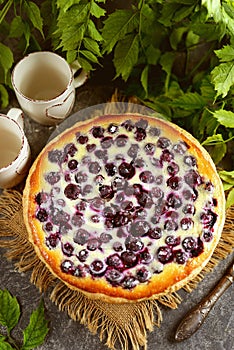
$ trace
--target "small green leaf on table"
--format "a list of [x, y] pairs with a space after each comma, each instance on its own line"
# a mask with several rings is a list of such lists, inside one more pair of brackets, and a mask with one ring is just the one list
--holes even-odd
[[6, 327], [9, 333], [17, 324], [20, 316], [20, 307], [16, 297], [13, 297], [8, 290], [0, 290], [0, 324], [1, 324]]

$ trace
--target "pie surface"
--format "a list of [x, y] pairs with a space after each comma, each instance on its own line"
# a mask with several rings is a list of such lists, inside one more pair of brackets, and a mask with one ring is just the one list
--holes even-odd
[[93, 298], [100, 298], [109, 302], [133, 302], [172, 292], [180, 288], [197, 275], [209, 260], [220, 238], [225, 218], [225, 202], [223, 188], [215, 167], [209, 155], [191, 135], [173, 124], [157, 118], [133, 114], [100, 116], [74, 125], [50, 142], [42, 151], [34, 163], [27, 179], [23, 197], [24, 218], [29, 237], [40, 259], [44, 262], [51, 272], [71, 288], [79, 290]]

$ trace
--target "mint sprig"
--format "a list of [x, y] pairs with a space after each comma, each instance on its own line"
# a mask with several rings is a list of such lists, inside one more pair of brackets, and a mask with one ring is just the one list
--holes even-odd
[[20, 345], [20, 341], [13, 339], [11, 333], [13, 329], [18, 325], [19, 319], [21, 315], [20, 306], [16, 298], [17, 297], [12, 296], [8, 290], [0, 290], [0, 324], [5, 327], [6, 331], [6, 335], [0, 334], [0, 350], [30, 350], [35, 348], [43, 343], [48, 332], [48, 322], [45, 318], [44, 313], [44, 307], [42, 299], [39, 305], [36, 310], [32, 312], [28, 326], [23, 330], [23, 339]]

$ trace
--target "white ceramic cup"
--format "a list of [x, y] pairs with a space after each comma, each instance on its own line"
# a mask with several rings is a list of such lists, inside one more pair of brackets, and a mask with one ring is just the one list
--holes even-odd
[[12, 108], [6, 115], [0, 113], [0, 188], [10, 188], [15, 186], [21, 182], [27, 174], [30, 165], [31, 155], [30, 148], [26, 137], [24, 132], [23, 125], [23, 113], [21, 109], [16, 108]]
[[37, 122], [44, 125], [54, 125], [59, 123], [70, 114], [75, 100], [75, 89], [86, 82], [88, 75], [82, 68], [80, 74], [74, 78], [74, 75], [81, 67], [77, 61], [73, 65], [69, 65], [64, 58], [52, 52], [44, 51], [42, 52], [35, 52], [28, 55], [18, 62], [14, 68], [12, 74], [12, 84], [19, 103], [24, 112], [30, 117]]

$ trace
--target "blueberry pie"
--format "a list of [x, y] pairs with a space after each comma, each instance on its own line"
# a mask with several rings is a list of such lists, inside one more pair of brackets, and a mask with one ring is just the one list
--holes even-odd
[[58, 136], [45, 147], [34, 163], [27, 179], [23, 197], [24, 217], [30, 240], [34, 246], [39, 258], [44, 262], [51, 272], [71, 288], [82, 292], [93, 298], [100, 298], [109, 302], [132, 302], [154, 297], [176, 291], [197, 275], [209, 260], [219, 240], [225, 219], [225, 201], [222, 185], [210, 156], [191, 135], [173, 124], [157, 118], [133, 114], [106, 115], [78, 123]]

